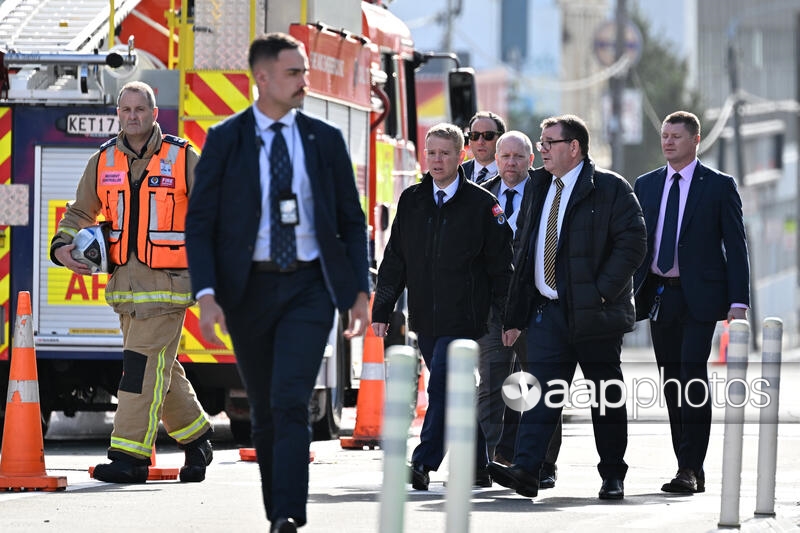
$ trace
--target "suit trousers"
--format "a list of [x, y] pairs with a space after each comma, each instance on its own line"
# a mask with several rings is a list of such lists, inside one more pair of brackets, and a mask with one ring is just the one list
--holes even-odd
[[657, 320], [650, 322], [651, 337], [658, 366], [663, 375], [663, 393], [669, 417], [673, 449], [680, 468], [690, 468], [702, 478], [704, 462], [709, 442], [712, 409], [707, 367], [716, 322], [700, 321], [691, 317], [681, 287], [667, 287], [663, 291]]
[[[479, 433], [477, 437], [478, 466], [480, 466], [482, 446], [485, 446], [488, 460], [492, 460], [497, 452], [507, 459], [513, 458], [516, 444], [520, 413], [506, 406], [501, 391], [505, 379], [512, 373], [527, 369], [527, 346], [526, 335], [524, 331], [512, 347], [504, 346], [502, 340], [502, 322], [496, 310], [491, 310], [488, 323], [489, 332], [478, 340], [480, 348], [478, 398], [477, 404], [479, 425]], [[562, 428], [560, 420], [548, 449], [545, 464], [553, 471], [560, 450], [562, 435]]]
[[[528, 372], [536, 378], [541, 387], [542, 396], [534, 406], [522, 414], [518, 434], [516, 454], [513, 462], [528, 472], [537, 474], [545, 462], [549, 444], [559, 422], [562, 409], [562, 405], [548, 405], [545, 399], [551, 390], [560, 388], [548, 383], [555, 379], [571, 384], [578, 363], [586, 380], [591, 381], [596, 391], [602, 391], [602, 383], [619, 383], [624, 386], [620, 363], [622, 336], [576, 343], [569, 339], [569, 332], [564, 305], [554, 301], [547, 303], [532, 317], [527, 330], [528, 351], [527, 356]], [[621, 387], [610, 385], [605, 388], [605, 398], [597, 398], [599, 404], [591, 409], [591, 414], [596, 446], [600, 459], [597, 470], [603, 479], [610, 478], [624, 479], [628, 467], [623, 458], [627, 447], [627, 410], [624, 402], [619, 406], [623, 391]], [[568, 400], [562, 395], [556, 394], [548, 400], [552, 404], [560, 404]]]
[[157, 434], [160, 419], [170, 436], [182, 444], [192, 442], [205, 434], [211, 427], [210, 421], [203, 410], [181, 364], [177, 360], [176, 356], [186, 309], [180, 308], [173, 312], [145, 319], [135, 318], [127, 314], [119, 314], [123, 340], [123, 373], [117, 394], [118, 400], [108, 457], [114, 459], [120, 452], [139, 459], [150, 458]]
[[492, 308], [489, 317], [488, 326], [489, 332], [478, 340], [480, 351], [478, 364], [479, 380], [477, 395], [477, 405], [479, 425], [490, 460], [494, 455], [495, 449], [499, 442], [503, 431], [504, 417], [506, 406], [502, 398], [501, 391], [504, 380], [512, 373], [515, 361], [515, 347], [505, 347], [502, 342], [502, 324], [497, 312]]
[[224, 310], [226, 321], [236, 356], [238, 369], [249, 399], [253, 441], [260, 469], [263, 499], [268, 519], [293, 518], [300, 525], [307, 523], [306, 506], [308, 495], [308, 461], [311, 436], [308, 413], [308, 406], [333, 322], [334, 307], [324, 282], [321, 266], [317, 265], [290, 273], [250, 272], [244, 299], [237, 308]]
[[444, 440], [445, 436], [446, 387], [447, 379], [447, 350], [450, 343], [460, 337], [448, 336], [436, 337], [418, 334], [418, 343], [421, 354], [426, 365], [429, 370], [428, 395], [428, 406], [420, 433], [420, 443], [414, 450], [412, 454], [412, 462], [423, 465], [432, 470], [438, 470], [446, 453]]

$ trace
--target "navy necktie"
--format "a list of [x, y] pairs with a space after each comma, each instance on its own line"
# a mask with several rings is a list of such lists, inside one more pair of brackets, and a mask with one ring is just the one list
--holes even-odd
[[[292, 195], [292, 168], [287, 146], [281, 131], [284, 125], [278, 121], [269, 126], [274, 131], [274, 135], [269, 155], [270, 171], [270, 219], [271, 259], [277, 263], [280, 268], [286, 268], [297, 260], [294, 224], [281, 225], [281, 209], [280, 198]], [[297, 209], [296, 203], [290, 208]]]
[[444, 202], [444, 198], [446, 195], [445, 191], [441, 190], [440, 190], [436, 192], [437, 196], [437, 207], [440, 208], [442, 207]]
[[510, 219], [514, 212], [513, 198], [516, 193], [516, 191], [512, 189], [508, 189], [503, 193], [506, 197], [506, 201], [504, 210], [506, 217], [506, 219]]
[[480, 184], [484, 181], [488, 173], [488, 169], [487, 167], [483, 167], [479, 172], [475, 180], [475, 183]]
[[657, 265], [661, 272], [665, 273], [673, 268], [675, 260], [675, 251], [677, 239], [680, 194], [679, 185], [680, 174], [676, 173], [672, 178], [673, 182], [669, 191], [665, 213]]

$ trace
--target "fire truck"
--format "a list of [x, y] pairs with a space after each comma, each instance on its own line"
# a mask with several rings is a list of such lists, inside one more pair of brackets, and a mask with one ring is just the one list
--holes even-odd
[[[348, 144], [363, 208], [368, 217], [373, 272], [379, 263], [399, 193], [419, 178], [415, 70], [429, 59], [455, 55], [416, 52], [408, 27], [377, 0], [81, 0], [4, 0], [0, 5], [0, 253], [0, 398], [5, 398], [17, 293], [31, 291], [40, 398], [44, 428], [54, 410], [71, 416], [80, 411], [112, 411], [121, 370], [121, 338], [118, 319], [103, 299], [107, 275], [80, 276], [49, 261], [49, 243], [90, 155], [118, 130], [114, 99], [124, 83], [139, 79], [156, 89], [161, 129], [189, 139], [200, 152], [208, 127], [253, 103], [253, 84], [247, 68], [247, 46], [257, 34], [273, 31], [289, 32], [304, 44], [310, 61], [310, 90], [303, 109], [339, 124]], [[197, 307], [188, 309], [178, 355], [205, 409], [212, 415], [225, 411], [236, 439], [249, 436], [248, 408], [232, 350], [208, 345], [199, 332]], [[336, 315], [309, 410], [316, 439], [332, 438], [338, 434], [342, 406], [355, 405], [361, 370], [363, 339], [343, 340], [346, 317]], [[470, 69], [460, 69], [457, 61], [446, 77], [452, 86], [450, 118], [461, 125], [475, 112], [474, 81]], [[405, 327], [404, 303], [398, 303], [387, 344], [415, 344]]]

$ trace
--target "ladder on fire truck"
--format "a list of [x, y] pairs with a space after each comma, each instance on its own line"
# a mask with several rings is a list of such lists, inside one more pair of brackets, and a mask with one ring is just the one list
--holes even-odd
[[[106, 64], [119, 67], [117, 55], [114, 61], [107, 61], [107, 54], [99, 53], [96, 58], [87, 57], [106, 45], [110, 34], [109, 19], [113, 16], [115, 28], [142, 0], [11, 0], [3, 0], [0, 4], [0, 55], [6, 66], [18, 69], [9, 87], [3, 87], [9, 94], [0, 94], [16, 100], [46, 100], [51, 104], [56, 99], [72, 98], [94, 100], [100, 97], [101, 91], [92, 91], [90, 85], [93, 81], [90, 77], [93, 69], [96, 78], [97, 65]], [[131, 50], [125, 64], [135, 63]], [[48, 64], [55, 68], [42, 68]]]
[[[4, 0], [0, 5], [0, 46], [7, 51], [27, 53], [90, 52], [106, 42], [109, 34], [108, 22], [112, 4], [107, 0]], [[139, 4], [141, 0], [115, 0], [114, 5], [114, 21], [116, 27]]]

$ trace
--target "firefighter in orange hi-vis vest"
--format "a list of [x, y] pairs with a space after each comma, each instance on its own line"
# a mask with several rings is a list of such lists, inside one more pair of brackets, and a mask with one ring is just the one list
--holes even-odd
[[98, 269], [90, 267], [83, 248], [77, 249], [73, 241], [80, 231], [102, 220], [107, 238], [107, 260], [110, 276], [105, 292], [107, 301], [119, 316], [123, 339], [123, 371], [117, 392], [118, 402], [108, 455], [111, 463], [96, 465], [93, 475], [97, 480], [119, 483], [142, 483], [146, 481], [160, 419], [169, 434], [185, 452], [186, 460], [180, 471], [181, 482], [204, 481], [206, 468], [212, 460], [212, 447], [208, 439], [213, 429], [176, 357], [186, 308], [193, 304], [184, 241], [185, 214], [198, 156], [186, 140], [163, 134], [157, 121], [158, 110], [152, 88], [141, 82], [130, 82], [121, 89], [116, 106], [121, 132], [103, 145], [90, 159], [77, 187], [76, 199], [68, 205], [51, 244], [51, 259], [78, 274], [87, 275]]

